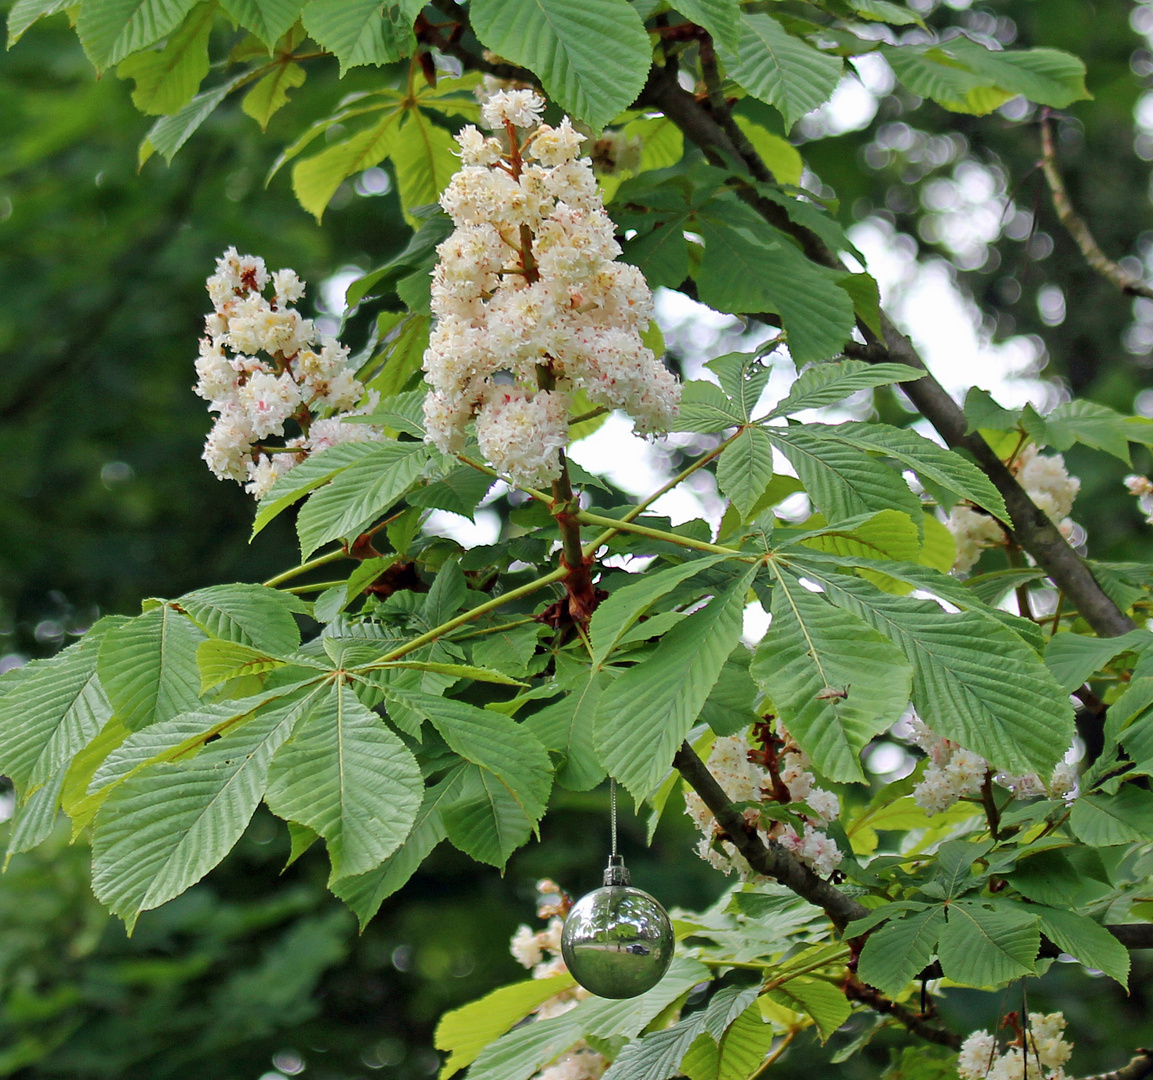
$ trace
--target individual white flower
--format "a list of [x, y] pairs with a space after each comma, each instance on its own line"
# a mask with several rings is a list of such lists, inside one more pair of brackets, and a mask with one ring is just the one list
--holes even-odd
[[285, 268], [274, 272], [271, 276], [275, 295], [279, 305], [294, 303], [303, 297], [306, 288], [292, 269]]
[[526, 129], [536, 125], [544, 108], [544, 100], [535, 91], [527, 89], [498, 91], [490, 96], [481, 108], [481, 118], [486, 127], [495, 130], [504, 128], [506, 123], [510, 123], [519, 128]]
[[493, 165], [500, 161], [503, 153], [503, 147], [498, 139], [484, 136], [474, 125], [466, 125], [455, 137], [461, 149], [462, 164], [484, 166]]
[[579, 157], [581, 144], [586, 140], [585, 136], [574, 130], [570, 119], [566, 116], [556, 128], [542, 124], [532, 137], [531, 150], [534, 157], [545, 167], [555, 167]]
[[514, 958], [525, 968], [531, 968], [540, 963], [543, 955], [542, 949], [535, 933], [526, 924], [521, 924], [518, 929], [510, 944], [510, 950]]

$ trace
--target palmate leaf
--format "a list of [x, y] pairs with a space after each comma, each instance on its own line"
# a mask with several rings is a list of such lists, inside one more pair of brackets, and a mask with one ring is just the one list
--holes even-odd
[[200, 629], [167, 602], [109, 631], [101, 643], [97, 668], [100, 681], [120, 720], [132, 731], [194, 708], [199, 702], [200, 677], [195, 653], [206, 637]]
[[99, 72], [132, 54], [153, 44], [178, 27], [198, 0], [90, 0], [81, 6], [76, 25], [77, 32], [86, 54]]
[[147, 767], [124, 781], [108, 797], [95, 821], [92, 878], [94, 894], [114, 913], [122, 917], [131, 931], [139, 912], [156, 907], [181, 893], [219, 863], [241, 836], [262, 796], [272, 755], [288, 737], [300, 715], [300, 704], [286, 704], [268, 708], [203, 749], [185, 765], [159, 763]]
[[1083, 966], [1102, 971], [1127, 989], [1130, 966], [1129, 952], [1113, 934], [1094, 920], [1070, 910], [1034, 905], [1027, 910], [1040, 914], [1042, 932], [1060, 949], [1077, 959]]
[[632, 667], [602, 692], [594, 727], [594, 745], [603, 766], [640, 801], [660, 784], [674, 755], [700, 713], [726, 661], [739, 640], [746, 595], [754, 572], [750, 570], [707, 604], [672, 628], [645, 662]]
[[548, 96], [575, 118], [599, 130], [636, 99], [644, 84], [651, 61], [651, 47], [641, 20], [627, 0], [583, 0], [578, 5], [566, 0], [474, 0], [469, 9], [472, 25], [480, 41], [495, 53], [538, 74]]
[[748, 427], [741, 431], [735, 440], [727, 446], [718, 459], [716, 473], [718, 485], [723, 494], [729, 498], [744, 518], [748, 517], [773, 478], [773, 446], [765, 432], [756, 427]]
[[366, 65], [381, 65], [395, 62], [408, 53], [411, 36], [411, 23], [403, 29], [392, 22], [382, 10], [381, 0], [312, 0], [303, 8], [302, 19], [309, 36], [338, 57], [342, 77], [351, 67]]
[[683, 384], [681, 402], [674, 430], [704, 433], [718, 432], [741, 424], [743, 420], [738, 409], [714, 383], [702, 380], [692, 380]]
[[909, 701], [912, 672], [901, 651], [850, 611], [838, 608], [800, 584], [800, 580], [778, 569], [773, 590], [771, 627], [757, 651], [751, 671], [754, 679], [767, 693], [783, 723], [811, 759], [818, 771], [836, 781], [863, 780], [858, 754], [869, 741], [900, 718]]
[[841, 58], [821, 52], [801, 39], [792, 36], [771, 16], [758, 13], [742, 13], [739, 43], [735, 52], [729, 52], [722, 42], [721, 54], [730, 77], [755, 97], [777, 108], [784, 118], [786, 129], [790, 128], [801, 116], [825, 103], [839, 84], [842, 68]]
[[1040, 948], [1039, 918], [1025, 910], [1001, 905], [993, 906], [981, 900], [955, 900], [948, 906], [946, 921], [940, 932], [937, 950], [945, 977], [963, 985], [992, 988], [1003, 985], [1014, 979], [1034, 973], [1034, 963]]
[[7, 48], [11, 49], [29, 27], [42, 18], [60, 12], [71, 6], [72, 0], [16, 0], [9, 10], [7, 22], [8, 34]]
[[593, 726], [601, 694], [610, 681], [610, 675], [591, 669], [567, 694], [526, 719], [524, 726], [535, 735], [547, 749], [561, 752], [565, 756], [556, 773], [557, 782], [567, 789], [575, 791], [591, 790], [604, 779], [605, 774], [595, 754], [593, 743]]
[[334, 878], [363, 874], [377, 866], [400, 846], [410, 831], [424, 794], [419, 766], [409, 750], [375, 713], [363, 706], [349, 687], [341, 683], [315, 698], [290, 740], [276, 756], [269, 772], [267, 802], [276, 815], [305, 824], [325, 838]]
[[236, 583], [205, 588], [184, 595], [172, 603], [174, 607], [184, 612], [195, 624], [212, 637], [275, 652], [291, 652], [300, 645], [300, 632], [292, 613], [309, 614], [308, 606], [292, 594], [254, 584]]
[[[826, 1042], [849, 1018], [852, 1008], [844, 994], [836, 987], [818, 979], [802, 976], [791, 979], [771, 994], [775, 999], [793, 1009], [808, 1014], [816, 1025], [822, 1043]], [[763, 1032], [753, 1027], [745, 1036], [757, 1040], [763, 1038]], [[728, 1055], [724, 1054], [721, 1061], [721, 1072], [723, 1076]], [[761, 1059], [768, 1051], [768, 1045], [760, 1049]], [[739, 1080], [743, 1080], [749, 1073], [739, 1073]], [[763, 1046], [757, 1041], [753, 1046]]]
[[334, 477], [330, 483], [313, 493], [299, 512], [297, 528], [303, 558], [307, 559], [325, 542], [339, 538], [350, 541], [407, 492], [418, 480], [429, 459], [429, 452], [421, 442], [390, 442], [376, 445], [373, 451]]
[[852, 610], [900, 648], [914, 669], [912, 697], [918, 713], [936, 733], [955, 741], [1006, 771], [1047, 773], [1060, 758], [1072, 737], [1072, 709], [1067, 698], [1032, 649], [996, 620], [976, 610], [949, 614], [934, 602], [887, 595], [864, 581], [821, 571], [814, 563], [805, 566], [805, 575], [821, 585], [832, 602]]
[[112, 709], [96, 675], [98, 649], [101, 635], [92, 631], [85, 639], [49, 660], [33, 661], [26, 665], [18, 681], [0, 697], [0, 773], [10, 778], [21, 794], [52, 780], [62, 765], [66, 764], [96, 736], [111, 716]]

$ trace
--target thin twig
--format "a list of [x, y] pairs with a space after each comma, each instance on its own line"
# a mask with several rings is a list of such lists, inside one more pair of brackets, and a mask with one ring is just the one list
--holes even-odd
[[1050, 114], [1047, 108], [1042, 111], [1040, 123], [1042, 156], [1040, 162], [1058, 219], [1075, 243], [1090, 267], [1124, 294], [1142, 296], [1153, 299], [1153, 288], [1127, 272], [1116, 262], [1108, 258], [1100, 247], [1084, 219], [1074, 209], [1058, 167]]

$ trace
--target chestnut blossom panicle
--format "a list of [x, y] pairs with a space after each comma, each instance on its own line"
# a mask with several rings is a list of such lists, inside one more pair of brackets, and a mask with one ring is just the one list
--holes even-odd
[[680, 391], [676, 379], [641, 341], [653, 315], [652, 294], [638, 269], [615, 261], [621, 253], [588, 160], [579, 156], [584, 138], [565, 117], [556, 127], [539, 122], [545, 102], [531, 89], [515, 88], [486, 92], [481, 116], [496, 138], [469, 126], [458, 134], [462, 164], [439, 200], [456, 228], [439, 247], [431, 293], [435, 325], [423, 363], [430, 389], [424, 407], [429, 441], [447, 454], [462, 449], [472, 419], [483, 455], [499, 470], [524, 486], [541, 486], [559, 477], [573, 392], [582, 389], [593, 404], [627, 410], [643, 433], [666, 432], [676, 415]]
[[[906, 738], [927, 753], [928, 762], [921, 781], [914, 787], [913, 796], [915, 802], [930, 816], [946, 811], [963, 798], [979, 796], [991, 768], [986, 759], [933, 732], [917, 716], [903, 723]], [[1057, 798], [1071, 797], [1076, 793], [1077, 777], [1075, 766], [1062, 760], [1054, 768], [1047, 784], [1036, 774], [1016, 774], [993, 770], [991, 779], [1020, 800], [1048, 795]]]
[[[1011, 470], [1032, 501], [1053, 521], [1067, 538], [1076, 529], [1069, 516], [1080, 487], [1080, 478], [1069, 475], [1062, 454], [1042, 455], [1035, 444], [1027, 445], [1010, 465]], [[985, 548], [1006, 545], [1007, 539], [1004, 530], [993, 517], [963, 503], [953, 507], [945, 523], [956, 543], [955, 573], [966, 573], [974, 567]], [[1134, 481], [1143, 478], [1129, 477]]]
[[[207, 438], [203, 458], [219, 479], [233, 479], [260, 500], [278, 479], [309, 454], [342, 442], [381, 439], [381, 430], [369, 424], [343, 423], [345, 417], [367, 413], [376, 403], [360, 408], [366, 391], [348, 365], [349, 351], [335, 339], [321, 333], [291, 305], [303, 297], [305, 286], [291, 268], [268, 273], [263, 260], [229, 248], [217, 262], [215, 273], [206, 280], [214, 311], [206, 317], [206, 335], [200, 343], [195, 390], [218, 416]], [[274, 448], [266, 440], [285, 437], [290, 422], [300, 432]], [[264, 294], [271, 283], [271, 300]]]
[[[767, 829], [753, 810], [749, 824], [756, 824], [762, 839], [776, 841], [822, 877], [829, 876], [841, 862], [842, 855], [835, 842], [822, 830], [839, 815], [839, 801], [836, 795], [818, 787], [805, 756], [783, 729], [784, 749], [778, 758], [778, 777], [788, 790], [790, 800], [805, 803], [813, 813], [804, 815], [803, 836], [790, 824], [774, 822]], [[762, 802], [773, 789], [773, 780], [768, 770], [750, 761], [751, 746], [744, 733], [716, 739], [708, 761], [708, 768], [733, 803]], [[697, 846], [700, 857], [726, 874], [736, 870], [743, 881], [753, 876], [753, 871], [728, 842], [717, 843], [717, 822], [700, 797], [690, 789], [685, 789], [686, 811], [703, 835]]]
[[1044, 1080], [1068, 1080], [1064, 1067], [1074, 1047], [1062, 1037], [1067, 1023], [1061, 1012], [1051, 1014], [1029, 1013], [1026, 1030], [1002, 1051], [998, 1050], [996, 1038], [985, 1030], [973, 1032], [962, 1042], [957, 1061], [957, 1072], [960, 1080], [1025, 1080], [1026, 1076]]

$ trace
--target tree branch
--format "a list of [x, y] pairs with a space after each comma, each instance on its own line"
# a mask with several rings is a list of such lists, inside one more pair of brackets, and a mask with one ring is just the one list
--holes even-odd
[[754, 871], [775, 879], [804, 899], [825, 911], [839, 931], [851, 921], [868, 915], [868, 909], [816, 875], [791, 854], [772, 841], [765, 845], [755, 831], [748, 828], [741, 812], [736, 809], [702, 760], [686, 741], [675, 755], [673, 765], [704, 802], [729, 840]]
[[847, 999], [858, 1001], [880, 1013], [891, 1016], [914, 1034], [930, 1042], [956, 1050], [960, 1049], [962, 1039], [957, 1033], [933, 1023], [923, 1016], [889, 999], [879, 992], [853, 978], [843, 988]]
[[[963, 411], [931, 373], [901, 386], [922, 414], [926, 417], [950, 447], [967, 451], [999, 490], [1010, 513], [1013, 539], [1034, 558], [1100, 636], [1120, 636], [1135, 626], [1103, 591], [1091, 572], [1045, 514], [1035, 505], [981, 435], [967, 432], [968, 424]], [[660, 109], [716, 164], [723, 164], [724, 156], [745, 160], [731, 138], [710, 113], [660, 69], [654, 68], [639, 101]], [[816, 235], [790, 221], [784, 208], [761, 196], [751, 187], [739, 190], [738, 195], [757, 210], [767, 222], [797, 239], [810, 259], [828, 267], [845, 270], [838, 259]], [[864, 329], [868, 345], [847, 347], [846, 353], [874, 362], [897, 361], [925, 371], [925, 364], [908, 338], [882, 313], [883, 342]]]
[[1080, 250], [1090, 267], [1124, 294], [1142, 296], [1153, 299], [1153, 288], [1127, 272], [1117, 263], [1105, 255], [1085, 221], [1074, 209], [1058, 167], [1049, 108], [1042, 110], [1040, 123], [1042, 156], [1040, 162], [1058, 219]]
[[1128, 1064], [1114, 1071], [1084, 1078], [1084, 1080], [1140, 1080], [1153, 1074], [1153, 1050], [1145, 1049], [1139, 1049], [1137, 1055], [1131, 1059]]

